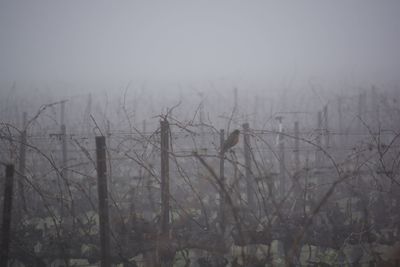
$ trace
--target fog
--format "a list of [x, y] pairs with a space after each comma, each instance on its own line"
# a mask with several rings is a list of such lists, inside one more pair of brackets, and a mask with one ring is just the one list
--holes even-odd
[[400, 21], [399, 17], [400, 3], [395, 1], [255, 1], [15, 1], [3, 0], [0, 4], [0, 81], [22, 81], [37, 84], [63, 82], [96, 86], [104, 83], [113, 85], [117, 82], [140, 81], [176, 82], [187, 83], [224, 79], [234, 82], [278, 83], [289, 79], [304, 85], [310, 79], [321, 79], [325, 84], [335, 81], [355, 83], [386, 83], [398, 80], [400, 63]]
[[139, 267], [384, 266], [400, 266], [400, 212], [400, 0], [299, 1], [116, 1], [0, 0], [0, 266], [25, 267], [66, 266]]

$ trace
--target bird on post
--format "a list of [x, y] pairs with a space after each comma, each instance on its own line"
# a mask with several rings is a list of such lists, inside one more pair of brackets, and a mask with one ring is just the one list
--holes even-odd
[[223, 144], [223, 145], [220, 152], [221, 156], [223, 154], [238, 143], [239, 141], [239, 137], [240, 131], [237, 129], [230, 134]]

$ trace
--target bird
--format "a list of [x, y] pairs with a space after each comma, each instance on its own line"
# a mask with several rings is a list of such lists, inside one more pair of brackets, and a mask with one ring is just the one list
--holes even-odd
[[239, 141], [239, 137], [240, 131], [237, 129], [232, 132], [231, 133], [228, 137], [223, 144], [222, 148], [221, 149], [220, 153], [223, 154], [229, 149], [236, 145]]

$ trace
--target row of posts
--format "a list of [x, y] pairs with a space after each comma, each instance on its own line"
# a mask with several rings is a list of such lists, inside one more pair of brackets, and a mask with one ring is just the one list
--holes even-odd
[[[169, 122], [165, 119], [161, 121], [161, 136], [160, 140], [161, 152], [161, 210], [159, 236], [163, 243], [164, 244], [157, 244], [156, 251], [157, 261], [157, 266], [172, 266], [170, 264], [171, 260], [167, 250], [165, 252], [165, 244], [169, 244], [170, 234], [170, 227], [169, 223], [170, 219], [170, 207], [169, 200], [170, 196], [169, 187], [169, 136]], [[107, 170], [106, 165], [106, 141], [104, 136], [97, 136], [96, 141], [97, 169], [98, 179], [98, 191], [100, 235], [101, 261], [101, 267], [111, 267], [110, 242], [110, 227], [108, 207], [108, 199], [107, 178], [106, 174]]]
[[[105, 136], [98, 136], [96, 140], [97, 168], [98, 180], [98, 190], [100, 233], [101, 263], [101, 267], [111, 267], [110, 248], [110, 230], [108, 206], [108, 194], [106, 168], [106, 155]], [[9, 257], [11, 230], [12, 209], [13, 203], [14, 179], [15, 168], [13, 164], [7, 164], [5, 167], [5, 175], [3, 209], [1, 235], [0, 266], [7, 266]], [[18, 174], [22, 178], [24, 175], [24, 163], [20, 163]], [[20, 193], [24, 191], [23, 186], [22, 179], [18, 179], [18, 186], [20, 190]], [[26, 133], [24, 130], [21, 139], [26, 142]], [[21, 155], [25, 156], [25, 148], [21, 148]], [[20, 200], [25, 201], [25, 198]]]
[[[108, 192], [106, 170], [106, 142], [104, 136], [96, 137], [99, 207], [100, 227], [102, 255], [102, 266], [110, 266], [109, 243]], [[169, 142], [169, 126], [167, 120], [161, 120], [161, 199], [162, 199], [160, 233], [168, 238], [169, 228], [169, 158], [168, 154]], [[11, 211], [12, 205], [14, 165], [7, 165], [6, 170], [2, 232], [0, 266], [7, 266], [3, 263], [7, 262], [10, 232]], [[326, 105], [323, 109], [317, 113], [317, 127], [316, 143], [317, 147], [315, 157], [316, 167], [322, 167], [324, 155], [321, 148], [326, 149], [330, 147], [330, 138], [328, 130], [328, 110]], [[254, 206], [254, 194], [252, 184], [253, 179], [251, 170], [252, 154], [250, 143], [250, 136], [249, 123], [244, 123], [243, 128], [245, 171], [248, 201], [250, 207]], [[286, 177], [284, 131], [281, 125], [278, 131], [278, 143], [279, 179], [279, 190], [282, 195], [285, 191]], [[61, 101], [61, 118], [60, 134], [55, 134], [60, 136], [62, 152], [62, 165], [61, 174], [66, 181], [67, 179], [67, 138], [65, 120], [65, 101]], [[26, 163], [27, 123], [27, 115], [25, 111], [23, 114], [23, 129], [20, 136], [19, 162], [17, 168], [18, 177], [25, 177]], [[296, 171], [300, 170], [299, 138], [300, 134], [299, 127], [299, 122], [294, 122], [294, 166]], [[19, 210], [23, 211], [27, 210], [24, 188], [23, 179], [17, 179], [19, 202]], [[343, 110], [343, 98], [338, 98], [338, 126], [340, 134], [344, 131], [342, 108]], [[358, 111], [358, 116], [363, 120], [366, 107], [366, 94], [364, 93], [359, 96]], [[220, 155], [220, 178], [223, 185], [225, 184], [224, 165], [224, 155]], [[225, 204], [225, 196], [221, 196], [221, 219], [224, 220]], [[379, 122], [379, 104], [376, 99], [373, 107], [376, 111], [376, 121]], [[220, 130], [220, 142], [222, 147], [225, 136], [224, 130]], [[202, 146], [204, 146], [204, 129], [201, 129], [202, 134]], [[375, 100], [377, 95], [375, 88], [373, 88], [372, 93]], [[282, 118], [278, 121], [282, 126]], [[90, 107], [87, 113], [90, 114]], [[223, 226], [225, 222], [221, 222]]]
[[[96, 141], [97, 170], [98, 186], [98, 199], [100, 234], [101, 262], [101, 267], [107, 267], [111, 266], [110, 246], [110, 225], [107, 181], [106, 138], [103, 136], [97, 136]], [[170, 210], [169, 199], [170, 195], [169, 188], [169, 145], [170, 131], [168, 121], [165, 119], [161, 121], [161, 137], [160, 141], [161, 149], [161, 205], [160, 236], [167, 243], [169, 239], [169, 232]], [[0, 266], [7, 266], [3, 264], [8, 260], [12, 200], [12, 194], [14, 169], [13, 165], [6, 165], [6, 178], [4, 200], [2, 232], [2, 249], [0, 262]], [[250, 141], [250, 128], [248, 122], [243, 125], [243, 138], [244, 150], [245, 172], [248, 202], [249, 207], [254, 207], [254, 195], [252, 181], [254, 181], [251, 168], [252, 156]], [[280, 176], [279, 189], [281, 193], [285, 193], [285, 176], [284, 133], [281, 125], [278, 132], [279, 148], [279, 162]], [[25, 155], [26, 131], [25, 127], [21, 137], [20, 159], [19, 174], [23, 176], [25, 168]], [[300, 163], [299, 154], [299, 126], [297, 121], [294, 126], [295, 142], [295, 162], [297, 171]], [[225, 214], [226, 196], [224, 196], [225, 188], [221, 188], [220, 196], [221, 227], [224, 228], [225, 222]], [[224, 154], [220, 154], [220, 179], [223, 186], [226, 184], [224, 172]], [[63, 148], [66, 146], [65, 129], [65, 124], [61, 125], [62, 142]], [[20, 188], [21, 200], [25, 202], [23, 195], [23, 188], [22, 179], [19, 179], [18, 186]], [[158, 249], [157, 253], [161, 266], [163, 261], [163, 253], [162, 249]], [[220, 132], [220, 139], [221, 147], [225, 140], [225, 133], [222, 129]], [[66, 164], [66, 156], [63, 152], [63, 163]], [[61, 175], [65, 175], [65, 170], [64, 168]], [[327, 113], [324, 109], [324, 116]], [[26, 122], [26, 113], [24, 119]]]
[[[99, 219], [101, 262], [102, 267], [111, 267], [110, 242], [110, 227], [107, 174], [106, 143], [106, 139], [103, 135], [95, 137], [96, 145], [96, 161], [98, 197], [98, 209]], [[167, 243], [169, 238], [169, 223], [170, 219], [169, 202], [169, 156], [168, 152], [169, 144], [169, 125], [167, 120], [161, 120], [161, 195], [162, 203], [161, 212], [160, 235]], [[9, 255], [11, 228], [12, 207], [14, 182], [14, 164], [6, 165], [4, 190], [3, 215], [1, 238], [0, 266], [7, 266]], [[20, 139], [20, 157], [18, 173], [21, 179], [18, 179], [18, 187], [23, 208], [27, 209], [25, 205], [24, 189], [22, 179], [25, 175], [26, 143], [26, 113], [24, 113], [24, 127]], [[62, 122], [61, 129], [63, 151], [66, 151], [65, 125]], [[60, 175], [66, 175], [66, 153], [63, 153], [63, 168]], [[160, 266], [164, 266], [163, 251], [159, 251], [159, 260]]]
[[[110, 242], [110, 231], [108, 193], [107, 183], [106, 152], [106, 141], [104, 136], [97, 136], [96, 141], [97, 169], [98, 183], [98, 201], [100, 232], [101, 265], [103, 267], [111, 267]], [[170, 210], [169, 199], [170, 195], [169, 190], [169, 156], [168, 152], [169, 146], [169, 122], [165, 119], [161, 121], [161, 173], [161, 215], [159, 236], [163, 242], [168, 243], [170, 238], [169, 233]], [[164, 251], [165, 245], [157, 246], [156, 256], [157, 254], [157, 266], [168, 266], [168, 262], [172, 259], [168, 259], [169, 254]]]
[[[108, 194], [107, 171], [106, 146], [106, 138], [103, 136], [96, 136], [96, 152], [98, 195], [98, 205], [101, 255], [101, 267], [107, 267], [111, 266], [110, 244], [110, 230], [109, 207]], [[161, 204], [160, 236], [164, 242], [168, 242], [169, 238], [170, 205], [169, 204], [169, 152], [169, 124], [167, 120], [161, 120]], [[6, 176], [4, 198], [2, 233], [2, 245], [0, 262], [0, 266], [7, 266], [10, 238], [11, 214], [13, 189], [14, 165], [6, 165]], [[251, 162], [250, 131], [248, 123], [243, 124], [245, 164], [246, 168], [245, 173], [247, 185], [247, 193], [249, 206], [254, 206], [254, 201], [251, 182], [252, 181]], [[221, 200], [220, 204], [221, 220], [221, 227], [225, 226], [225, 207], [226, 196], [224, 196], [225, 188], [221, 188]], [[25, 165], [25, 146], [21, 145], [21, 162], [19, 168], [19, 175], [24, 175]], [[224, 154], [222, 154], [220, 160], [220, 174], [221, 184], [225, 186], [224, 167]], [[163, 251], [158, 251], [160, 267], [164, 263]], [[26, 129], [21, 134], [21, 144], [26, 144]], [[220, 134], [221, 147], [225, 140], [225, 132], [221, 129]], [[23, 188], [22, 179], [18, 179], [18, 185], [21, 191], [21, 196], [23, 196]], [[65, 130], [65, 126], [63, 123], [61, 128]]]

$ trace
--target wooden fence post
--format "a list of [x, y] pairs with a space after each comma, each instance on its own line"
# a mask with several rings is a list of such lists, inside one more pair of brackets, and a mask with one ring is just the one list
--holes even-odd
[[111, 267], [110, 248], [110, 232], [109, 215], [108, 196], [106, 168], [106, 141], [104, 136], [96, 136], [96, 146], [97, 166], [98, 188], [98, 200], [99, 204], [98, 208], [100, 229], [101, 263], [101, 267]]
[[317, 147], [315, 153], [315, 165], [318, 169], [319, 168], [321, 167], [322, 159], [322, 153], [321, 149], [322, 143], [321, 139], [322, 137], [322, 112], [320, 111], [318, 111], [317, 116], [317, 124], [316, 139], [316, 143]]
[[279, 124], [278, 137], [278, 147], [279, 153], [278, 157], [279, 163], [279, 180], [280, 178], [279, 185], [279, 189], [280, 197], [283, 198], [286, 190], [286, 177], [285, 173], [286, 169], [285, 162], [285, 156], [284, 149], [285, 151], [284, 136], [283, 122], [282, 124], [283, 116], [279, 116], [275, 118], [277, 119]]
[[286, 172], [285, 159], [285, 151], [284, 134], [284, 130], [282, 129], [279, 135], [279, 171], [280, 181], [279, 185], [280, 189], [279, 189], [281, 197], [283, 198], [286, 190], [286, 177], [285, 170]]
[[160, 233], [156, 250], [157, 260], [157, 266], [164, 267], [172, 267], [175, 254], [175, 252], [171, 246], [170, 229], [170, 188], [169, 165], [169, 142], [170, 134], [169, 123], [166, 118], [160, 121], [161, 131], [161, 189], [161, 208], [160, 229]]
[[161, 121], [161, 203], [161, 234], [166, 236], [169, 232], [170, 211], [169, 200], [169, 157], [168, 153], [169, 147], [169, 122], [165, 119]]
[[295, 170], [296, 174], [300, 169], [300, 159], [299, 140], [299, 123], [300, 122], [296, 121], [294, 123], [294, 137], [295, 135], [294, 144], [294, 156]]
[[379, 95], [375, 86], [374, 85], [371, 89], [371, 112], [372, 114], [370, 116], [372, 121], [370, 123], [372, 128], [375, 135], [376, 136], [379, 131], [380, 127], [380, 114], [379, 99]]
[[220, 156], [220, 177], [221, 186], [219, 194], [220, 198], [220, 220], [221, 232], [224, 236], [225, 228], [225, 207], [226, 203], [225, 188], [224, 164], [224, 161], [225, 151], [223, 151], [223, 147], [225, 140], [225, 134], [224, 129], [220, 129], [220, 147], [221, 151]]
[[330, 135], [329, 131], [328, 116], [328, 107], [326, 104], [323, 109], [323, 119], [324, 123], [323, 128], [324, 128], [325, 146], [325, 150], [328, 150], [330, 146]]
[[366, 104], [367, 98], [367, 96], [365, 91], [364, 91], [360, 93], [358, 100], [358, 108], [357, 112], [358, 118], [358, 130], [357, 134], [360, 134], [365, 133], [365, 128], [364, 123], [366, 123], [365, 118], [366, 120], [366, 112], [367, 112], [366, 108], [367, 102]]
[[26, 126], [27, 122], [27, 113], [23, 111], [23, 125], [22, 127], [23, 129], [20, 136], [20, 140], [19, 159], [19, 167], [18, 165], [19, 177], [18, 182], [19, 204], [24, 212], [27, 212], [26, 202], [25, 195], [25, 190], [23, 182], [23, 177], [25, 176], [26, 162], [26, 154], [27, 132]]
[[13, 190], [14, 176], [14, 165], [10, 164], [6, 165], [5, 180], [4, 199], [3, 206], [3, 211], [2, 232], [1, 241], [0, 262], [0, 266], [7, 266], [9, 254], [10, 240], [11, 225], [12, 207]]
[[61, 174], [64, 179], [67, 179], [67, 138], [66, 134], [65, 115], [65, 102], [67, 101], [62, 101], [61, 104], [61, 119], [60, 117], [61, 122], [61, 126], [60, 130], [61, 132], [62, 152], [62, 167]]
[[203, 93], [199, 93], [201, 100], [199, 107], [199, 115], [200, 133], [200, 147], [201, 151], [206, 151], [206, 141], [204, 124], [205, 118], [204, 109], [205, 103], [205, 98]]
[[247, 195], [248, 205], [250, 209], [254, 208], [255, 203], [254, 202], [254, 192], [252, 183], [253, 181], [252, 173], [251, 168], [251, 151], [249, 129], [249, 123], [245, 123], [241, 126], [243, 127], [243, 132], [244, 148], [245, 170], [246, 181], [247, 191]]
[[347, 140], [347, 138], [345, 138], [344, 126], [343, 119], [343, 98], [344, 97], [340, 96], [337, 99], [337, 110], [338, 116], [337, 131], [337, 135], [335, 139], [336, 143], [336, 146], [339, 148], [338, 151], [339, 158], [343, 158], [345, 154], [344, 150], [346, 149], [346, 144], [345, 140]]

